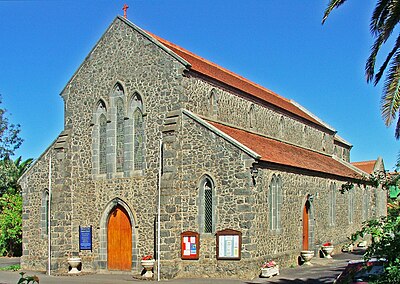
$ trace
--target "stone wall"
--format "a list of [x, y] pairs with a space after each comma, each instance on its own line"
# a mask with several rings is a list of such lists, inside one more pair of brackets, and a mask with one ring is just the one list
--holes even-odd
[[[246, 263], [248, 263], [254, 246], [250, 233], [251, 224], [255, 216], [252, 180], [250, 174], [250, 166], [254, 160], [236, 147], [189, 117], [183, 114], [177, 124], [178, 132], [164, 132], [164, 165], [163, 169], [161, 231], [162, 240], [161, 247], [162, 252], [161, 256], [162, 262], [161, 272], [164, 278], [190, 276], [217, 277], [245, 277]], [[216, 200], [215, 213], [216, 231], [229, 228], [241, 231], [243, 240], [242, 261], [216, 261], [216, 238], [214, 233], [201, 233], [199, 225], [199, 189], [201, 178], [206, 175], [214, 181]], [[196, 261], [180, 261], [180, 233], [185, 231], [193, 231], [200, 232], [200, 259]]]
[[[48, 260], [48, 233], [45, 219], [46, 215], [45, 205], [43, 203], [46, 192], [49, 192], [53, 201], [50, 206], [51, 244], [51, 270], [57, 270], [61, 267], [66, 268], [66, 260], [67, 252], [71, 252], [71, 220], [73, 217], [73, 213], [71, 209], [70, 180], [66, 174], [68, 165], [68, 161], [64, 158], [64, 153], [60, 150], [54, 150], [56, 142], [42, 155], [21, 179], [20, 183], [23, 190], [23, 255], [21, 260], [21, 264], [24, 269], [39, 270], [47, 270]], [[51, 167], [51, 177], [49, 174], [49, 167]]]

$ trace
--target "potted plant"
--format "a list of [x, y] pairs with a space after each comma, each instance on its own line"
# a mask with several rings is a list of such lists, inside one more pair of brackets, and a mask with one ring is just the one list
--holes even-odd
[[274, 261], [272, 260], [264, 262], [261, 266], [261, 272], [260, 277], [267, 277], [265, 278], [271, 277], [277, 275], [279, 275], [279, 265]]
[[332, 254], [334, 247], [331, 242], [328, 242], [324, 243], [321, 247], [321, 249], [323, 253], [324, 258], [332, 258], [331, 254]]
[[143, 257], [142, 257], [141, 261], [141, 265], [143, 266], [146, 271], [142, 276], [146, 278], [150, 278], [153, 277], [153, 270], [155, 262], [155, 261], [152, 256], [153, 255], [147, 255]]

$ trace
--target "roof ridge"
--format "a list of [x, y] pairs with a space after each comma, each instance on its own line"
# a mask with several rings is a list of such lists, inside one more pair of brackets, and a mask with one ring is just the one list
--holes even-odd
[[252, 81], [238, 74], [211, 61], [192, 52], [176, 44], [169, 41], [158, 36], [153, 33], [146, 31], [148, 33], [152, 36], [154, 37], [162, 43], [165, 43], [172, 46], [182, 52], [201, 60], [206, 62], [214, 67], [235, 77], [246, 82], [255, 87], [263, 90], [266, 91], [272, 95], [273, 95], [290, 103], [291, 103], [291, 100], [284, 97], [263, 86]]
[[351, 162], [351, 164], [363, 164], [375, 162], [378, 160], [368, 160], [366, 161], [361, 161], [355, 162]]

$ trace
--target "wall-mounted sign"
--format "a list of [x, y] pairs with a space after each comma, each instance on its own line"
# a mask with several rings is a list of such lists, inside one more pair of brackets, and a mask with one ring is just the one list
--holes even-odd
[[79, 226], [79, 250], [92, 250], [92, 227], [83, 227]]
[[199, 235], [197, 232], [187, 231], [181, 233], [181, 258], [184, 259], [188, 259], [195, 260], [199, 259], [199, 250], [200, 248]]
[[239, 231], [228, 229], [220, 231], [216, 232], [217, 252], [217, 259], [238, 260], [242, 259], [241, 258], [242, 233]]

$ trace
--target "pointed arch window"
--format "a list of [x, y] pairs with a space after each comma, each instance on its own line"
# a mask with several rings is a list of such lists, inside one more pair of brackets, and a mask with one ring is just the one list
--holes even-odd
[[208, 176], [204, 176], [200, 182], [199, 195], [199, 220], [200, 232], [205, 233], [213, 233], [215, 230], [215, 189], [213, 180]]
[[124, 149], [125, 137], [124, 133], [125, 129], [124, 120], [124, 104], [122, 99], [117, 99], [116, 104], [116, 112], [117, 110], [116, 117], [116, 171], [121, 173], [124, 169]]
[[355, 200], [354, 188], [351, 188], [348, 192], [348, 220], [349, 224], [352, 224], [354, 221], [354, 216]]
[[249, 119], [249, 124], [250, 128], [254, 128], [255, 126], [256, 121], [255, 118], [255, 109], [254, 104], [251, 104], [248, 115]]
[[142, 111], [138, 108], [137, 108], [134, 113], [134, 169], [138, 170], [142, 170], [144, 167], [144, 133], [143, 116]]
[[45, 189], [43, 192], [42, 197], [41, 216], [41, 222], [40, 220], [41, 226], [42, 236], [46, 236], [48, 235], [49, 215], [49, 193], [48, 189]]
[[143, 109], [143, 104], [141, 96], [137, 92], [131, 98], [129, 107], [130, 111], [130, 121], [128, 125], [129, 129], [130, 137], [129, 142], [130, 140], [129, 146], [127, 150], [127, 156], [130, 157], [131, 165], [127, 168], [134, 170], [143, 170], [145, 167], [145, 127]]
[[210, 117], [216, 117], [218, 112], [218, 100], [217, 96], [216, 91], [215, 89], [212, 89], [209, 98], [209, 113]]
[[336, 185], [335, 183], [331, 183], [330, 185], [328, 203], [328, 223], [330, 226], [334, 226], [335, 225], [336, 209]]
[[107, 146], [107, 120], [105, 114], [101, 114], [99, 118], [99, 173], [101, 174], [105, 174], [107, 170], [106, 159], [107, 154], [106, 150]]
[[273, 231], [279, 231], [281, 228], [281, 207], [283, 198], [282, 193], [282, 183], [280, 175], [276, 176], [275, 173], [272, 177], [269, 188], [268, 200], [269, 202], [269, 218], [270, 230]]
[[363, 221], [367, 221], [368, 219], [369, 211], [368, 213], [369, 201], [370, 201], [369, 190], [368, 186], [364, 186], [363, 194], [362, 211], [362, 219]]
[[280, 137], [283, 137], [284, 136], [285, 120], [284, 116], [282, 115], [280, 116], [279, 127], [279, 133]]

